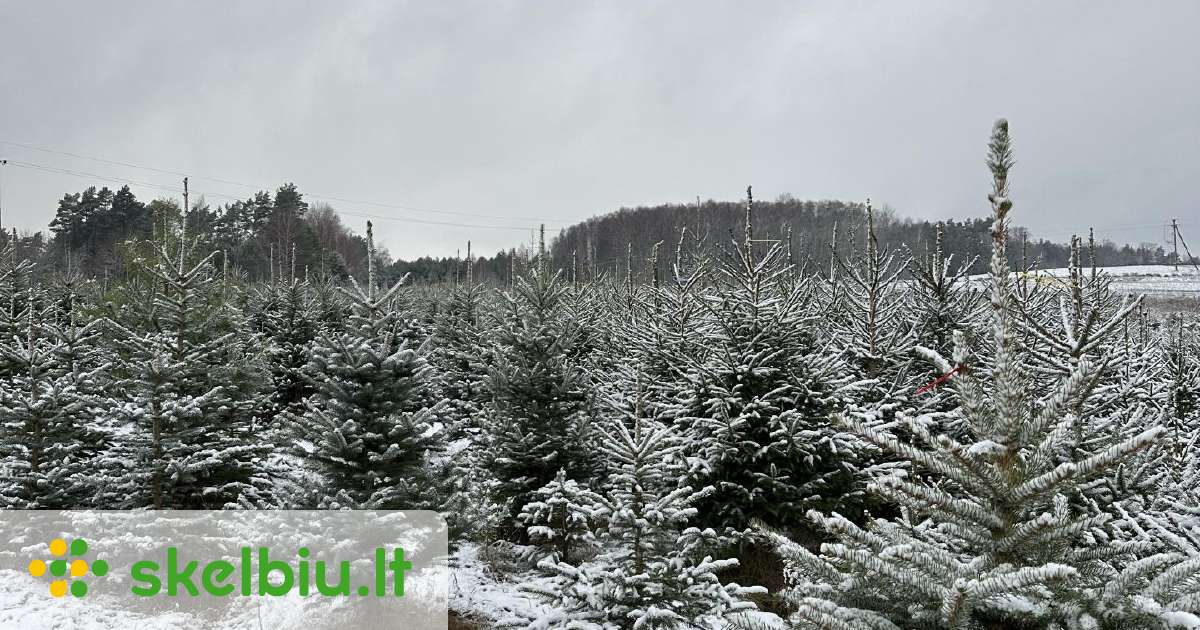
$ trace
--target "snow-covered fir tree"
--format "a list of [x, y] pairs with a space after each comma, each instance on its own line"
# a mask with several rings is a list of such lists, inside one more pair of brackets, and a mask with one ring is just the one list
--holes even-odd
[[550, 611], [530, 624], [530, 628], [604, 628], [671, 629], [724, 627], [730, 615], [755, 608], [747, 599], [763, 589], [721, 583], [718, 573], [737, 565], [736, 559], [714, 559], [711, 554], [717, 533], [687, 526], [696, 515], [695, 502], [711, 489], [697, 491], [676, 482], [684, 466], [679, 438], [672, 426], [642, 416], [640, 390], [633, 401], [623, 399], [612, 406], [617, 415], [603, 424], [599, 439], [608, 471], [608, 481], [596, 507], [605, 525], [601, 537], [604, 552], [592, 561], [571, 563], [561, 558], [545, 558], [538, 567], [553, 576], [551, 582], [525, 585], [527, 590], [549, 605]]
[[315, 340], [318, 324], [308, 283], [295, 276], [294, 253], [289, 276], [280, 281], [264, 285], [254, 296], [252, 309], [257, 330], [266, 337], [266, 358], [270, 375], [272, 392], [265, 417], [271, 419], [287, 414], [296, 414], [302, 410], [306, 398], [313, 393], [309, 376], [306, 371], [311, 351], [310, 344]]
[[[15, 244], [15, 230], [14, 236], [0, 252], [0, 333], [6, 341], [25, 334], [30, 309], [33, 305], [35, 283], [33, 276], [35, 265], [32, 261], [19, 256]], [[9, 366], [0, 362], [0, 373], [20, 369], [20, 366]]]
[[[938, 223], [935, 229], [934, 248], [921, 257], [912, 259], [909, 264], [910, 277], [909, 290], [905, 292], [904, 308], [912, 315], [914, 329], [914, 342], [918, 345], [945, 355], [952, 355], [955, 330], [965, 334], [969, 340], [978, 339], [983, 332], [982, 321], [985, 314], [983, 292], [973, 286], [969, 272], [975, 260], [956, 263], [953, 255], [948, 255], [943, 251], [944, 223]], [[909, 388], [919, 381], [920, 385], [910, 392], [910, 398], [926, 410], [948, 411], [955, 407], [947, 388], [940, 386], [948, 376], [937, 372], [934, 366], [918, 361], [907, 366], [917, 381], [909, 380]]]
[[533, 500], [523, 506], [517, 518], [526, 529], [531, 543], [537, 547], [541, 558], [550, 558], [556, 562], [570, 563], [578, 558], [578, 554], [587, 554], [596, 544], [594, 533], [601, 500], [598, 495], [579, 483], [566, 477], [565, 471], [560, 470], [558, 474], [552, 481], [533, 493]]
[[[795, 570], [795, 586], [789, 597], [796, 609], [791, 621], [801, 628], [968, 628], [1044, 626], [1053, 627], [1140, 627], [1144, 620], [1115, 622], [1103, 612], [1115, 608], [1102, 602], [1101, 591], [1119, 574], [1112, 561], [1130, 560], [1146, 550], [1140, 543], [1115, 540], [1104, 529], [1115, 516], [1111, 505], [1083, 513], [1072, 508], [1069, 498], [1084, 482], [1113, 473], [1118, 464], [1150, 446], [1164, 434], [1161, 427], [1153, 427], [1097, 452], [1082, 452], [1072, 461], [1061, 461], [1058, 455], [1076, 436], [1071, 410], [1093, 373], [1090, 359], [1082, 358], [1050, 396], [1038, 400], [1028, 389], [1029, 356], [1020, 349], [1014, 318], [1014, 297], [1005, 248], [1007, 221], [1012, 204], [1008, 196], [1008, 174], [1013, 162], [1007, 121], [997, 121], [989, 145], [989, 166], [992, 172], [993, 246], [990, 299], [994, 354], [991, 366], [972, 363], [962, 334], [956, 339], [955, 362], [969, 367], [952, 381], [971, 441], [960, 441], [938, 431], [934, 417], [903, 417], [907, 427], [924, 444], [911, 446], [847, 413], [841, 421], [866, 439], [932, 474], [933, 478], [892, 475], [876, 479], [871, 489], [902, 507], [899, 519], [878, 518], [863, 528], [836, 514], [810, 514], [837, 542], [824, 544], [818, 555], [778, 534], [772, 536]], [[951, 363], [928, 349], [924, 353], [947, 372]]]
[[112, 323], [121, 356], [115, 372], [123, 381], [124, 401], [118, 410], [129, 432], [111, 455], [126, 461], [126, 471], [106, 486], [106, 503], [112, 507], [143, 507], [181, 509], [217, 509], [226, 507], [262, 505], [267, 491], [259, 465], [268, 447], [255, 427], [255, 417], [263, 400], [259, 395], [262, 374], [252, 349], [237, 332], [238, 323], [223, 320], [226, 311], [213, 261], [216, 252], [205, 256], [196, 253], [197, 241], [188, 236], [185, 223], [177, 234], [166, 233], [154, 243], [154, 259], [144, 264], [143, 292], [126, 295], [124, 323]]
[[947, 254], [943, 248], [945, 225], [940, 222], [935, 226], [934, 248], [923, 256], [910, 259], [909, 270], [912, 278], [911, 289], [907, 294], [909, 306], [914, 312], [916, 343], [943, 354], [950, 354], [953, 350], [953, 331], [974, 332], [980, 323], [983, 312], [982, 292], [972, 286], [969, 272], [975, 261], [971, 260], [956, 262], [954, 254]]
[[[1123, 334], [1127, 320], [1141, 306], [1141, 296], [1131, 300], [1112, 291], [1109, 277], [1096, 269], [1093, 255], [1090, 269], [1084, 267], [1082, 240], [1073, 237], [1066, 279], [1038, 275], [1032, 286], [1014, 286], [1014, 304], [1021, 330], [1017, 337], [1027, 359], [1031, 389], [1042, 390], [1052, 389], [1056, 381], [1069, 377], [1082, 360], [1089, 360], [1091, 368], [1076, 397], [1069, 404], [1069, 414], [1074, 420], [1072, 441], [1058, 456], [1061, 461], [1074, 461], [1086, 453], [1104, 450], [1149, 428], [1161, 424], [1162, 403], [1151, 389], [1162, 362], [1144, 360], [1157, 349], [1133, 346]], [[1099, 495], [1102, 506], [1121, 496], [1151, 491], [1164, 471], [1160, 464], [1163, 454], [1160, 449], [1148, 449], [1120, 463], [1115, 472], [1082, 485], [1073, 507], [1095, 511], [1084, 499]]]
[[323, 274], [310, 282], [313, 294], [313, 304], [316, 314], [318, 329], [323, 331], [340, 330], [344, 325], [351, 311], [337, 278], [331, 275]]
[[76, 378], [88, 378], [90, 383], [87, 387], [98, 393], [108, 384], [105, 377], [117, 355], [105, 335], [105, 320], [94, 315], [100, 310], [94, 303], [95, 289], [76, 266], [68, 262], [66, 269], [53, 275], [49, 280], [47, 288], [46, 312], [38, 319], [37, 326], [48, 337], [55, 341], [56, 375], [72, 374]]
[[866, 208], [867, 227], [865, 248], [862, 255], [845, 258], [833, 252], [833, 261], [840, 269], [830, 277], [833, 323], [838, 329], [836, 333], [837, 343], [848, 354], [848, 366], [860, 382], [858, 395], [881, 404], [910, 393], [913, 376], [909, 367], [913, 342], [913, 323], [906, 317], [902, 294], [901, 277], [910, 261], [903, 259], [879, 244], [876, 231], [874, 210], [869, 201]]
[[[0, 507], [20, 509], [73, 509], [104, 506], [97, 498], [102, 481], [100, 458], [108, 441], [103, 422], [105, 401], [97, 392], [94, 372], [102, 366], [88, 370], [69, 361], [78, 351], [36, 323], [43, 320], [42, 313], [28, 307], [25, 334], [0, 345], [0, 353], [13, 372], [0, 381], [0, 471]], [[87, 340], [96, 326], [85, 326], [83, 332], [73, 331], [72, 341]]]
[[828, 417], [839, 405], [838, 392], [851, 378], [836, 354], [825, 350], [816, 332], [820, 320], [811, 283], [783, 283], [790, 273], [783, 248], [775, 242], [760, 257], [753, 234], [753, 200], [747, 199], [744, 238], [725, 257], [716, 286], [705, 297], [711, 325], [696, 331], [710, 348], [704, 362], [688, 369], [686, 389], [672, 415], [683, 430], [690, 464], [688, 480], [697, 487], [713, 486], [713, 491], [701, 499], [700, 509], [705, 525], [742, 528], [754, 518], [781, 525], [797, 523], [806, 508], [856, 501], [856, 442], [831, 428]]
[[1200, 344], [1197, 340], [1200, 336], [1196, 322], [1185, 323], [1185, 318], [1181, 314], [1167, 321], [1168, 336], [1164, 341], [1165, 348], [1162, 354], [1164, 367], [1169, 379], [1167, 386], [1172, 428], [1181, 436], [1200, 429]]
[[463, 275], [449, 291], [435, 319], [433, 334], [434, 347], [429, 357], [442, 398], [446, 421], [446, 455], [436, 461], [433, 474], [441, 479], [440, 493], [445, 497], [439, 508], [446, 519], [453, 536], [491, 542], [510, 516], [495, 500], [497, 480], [488, 474], [485, 467], [487, 454], [482, 446], [486, 441], [486, 411], [490, 397], [487, 380], [491, 353], [485, 318], [491, 303], [491, 290], [475, 278], [475, 259], [468, 241], [466, 262]]
[[435, 331], [435, 347], [429, 360], [437, 367], [442, 393], [451, 408], [448, 413], [462, 429], [474, 429], [481, 411], [487, 400], [487, 347], [483, 326], [483, 318], [487, 304], [487, 288], [475, 280], [474, 260], [469, 242], [463, 278], [451, 290], [436, 320]]
[[299, 440], [299, 452], [319, 473], [325, 485], [313, 499], [321, 509], [419, 509], [432, 507], [432, 500], [422, 492], [431, 484], [427, 455], [441, 444], [440, 404], [433, 386], [427, 346], [411, 342], [411, 325], [394, 304], [405, 281], [404, 277], [384, 291], [375, 288], [373, 240], [368, 222], [368, 277], [365, 287], [354, 281], [345, 293], [353, 309], [346, 332], [323, 332], [315, 342], [307, 370], [312, 376], [313, 394], [306, 399], [304, 412], [288, 416]]
[[658, 270], [658, 248], [654, 251], [649, 262], [652, 273], [650, 288], [634, 298], [632, 311], [624, 311], [620, 317], [612, 317], [612, 343], [619, 349], [614, 356], [623, 359], [598, 366], [594, 379], [614, 395], [640, 388], [644, 391], [643, 404], [649, 409], [668, 415], [680, 409], [679, 402], [689, 388], [689, 372], [704, 364], [710, 348], [704, 341], [715, 333], [701, 294], [708, 277], [708, 261], [687, 245], [687, 230], [683, 229], [676, 245], [674, 260], [665, 281]]
[[571, 299], [570, 286], [550, 270], [543, 254], [538, 265], [514, 281], [513, 287], [501, 296], [501, 310], [492, 319], [494, 356], [487, 383], [491, 397], [486, 443], [486, 469], [496, 481], [495, 498], [498, 503], [509, 503], [510, 523], [518, 539], [525, 539], [525, 531], [515, 519], [522, 506], [534, 499], [532, 493], [552, 480], [563, 469], [568, 479], [582, 480], [591, 477], [593, 458], [586, 391], [586, 373], [581, 369], [578, 342], [581, 334], [578, 324], [567, 315], [567, 302]]

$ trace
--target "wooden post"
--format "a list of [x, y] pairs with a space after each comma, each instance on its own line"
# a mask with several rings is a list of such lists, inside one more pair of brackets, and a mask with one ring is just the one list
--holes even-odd
[[[0, 198], [0, 234], [4, 233], [3, 232], [3, 221], [2, 202], [2, 198]], [[0, 159], [0, 176], [2, 178], [3, 166], [7, 165], [7, 159]], [[2, 189], [0, 189], [0, 194], [2, 194]]]
[[1172, 230], [1173, 252], [1174, 270], [1178, 271], [1179, 264], [1178, 243], [1178, 228], [1176, 219], [1172, 219]]

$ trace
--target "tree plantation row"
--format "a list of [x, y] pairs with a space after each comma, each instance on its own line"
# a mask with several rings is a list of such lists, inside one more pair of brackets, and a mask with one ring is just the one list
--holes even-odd
[[[921, 256], [881, 245], [873, 209], [850, 243], [795, 243], [785, 231], [762, 232], [750, 189], [729, 242], [684, 225], [612, 274], [564, 253], [566, 239], [511, 258], [508, 281], [484, 283], [471, 256], [449, 284], [384, 281], [370, 226], [354, 257], [365, 275], [295, 255], [295, 235], [281, 218], [267, 248], [270, 274], [250, 274], [213, 243], [215, 227], [187, 213], [163, 214], [159, 227], [103, 247], [81, 239], [52, 264], [27, 257], [10, 241], [0, 260], [0, 505], [22, 509], [429, 509], [445, 514], [455, 543], [499, 549], [529, 577], [525, 592], [543, 604], [537, 616], [505, 618], [503, 625], [536, 628], [927, 628], [1200, 628], [1200, 472], [1194, 444], [1200, 425], [1200, 343], [1195, 320], [1150, 311], [1137, 296], [1120, 295], [1096, 266], [1096, 251], [1075, 238], [1067, 251], [1070, 274], [1062, 283], [1040, 283], [1019, 272], [1037, 261], [1009, 245], [1011, 144], [1007, 122], [998, 121], [988, 142], [988, 251], [980, 258], [947, 255], [945, 230], [931, 227]], [[133, 270], [106, 278], [80, 259], [112, 246], [128, 255]], [[744, 560], [766, 554], [781, 559], [778, 580], [760, 587]]]

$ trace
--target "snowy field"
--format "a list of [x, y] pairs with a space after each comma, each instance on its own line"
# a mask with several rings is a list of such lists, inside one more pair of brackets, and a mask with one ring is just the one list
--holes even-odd
[[[1111, 280], [1112, 289], [1119, 293], [1146, 294], [1148, 299], [1189, 297], [1200, 298], [1200, 271], [1190, 266], [1180, 266], [1177, 271], [1172, 265], [1135, 265], [1133, 266], [1107, 267], [1098, 267], [1097, 272], [1108, 276]], [[1032, 271], [1026, 274], [1016, 274], [1044, 284], [1058, 284], [1066, 280], [1070, 274], [1069, 268], [1056, 268]], [[986, 283], [988, 274], [972, 275], [972, 280], [981, 283]], [[1090, 269], [1084, 268], [1084, 274], [1090, 274]]]
[[[1180, 266], [1177, 272], [1173, 266], [1165, 265], [1146, 265], [1142, 266], [1110, 267], [1099, 268], [1098, 271], [1112, 277], [1112, 286], [1115, 291], [1135, 294], [1144, 293], [1150, 298], [1161, 297], [1200, 297], [1200, 272], [1191, 267]], [[1041, 271], [1039, 275], [1065, 279], [1070, 272], [1064, 268]]]

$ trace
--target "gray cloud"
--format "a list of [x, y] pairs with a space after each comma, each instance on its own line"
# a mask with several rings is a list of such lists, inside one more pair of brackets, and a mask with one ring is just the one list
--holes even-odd
[[[1200, 180], [1200, 93], [1198, 82], [1200, 3], [998, 2], [821, 3], [645, 2], [154, 2], [69, 3], [0, 0], [0, 139], [268, 186], [293, 180], [306, 192], [477, 214], [555, 219], [549, 229], [623, 205], [737, 196], [750, 183], [763, 198], [786, 192], [805, 198], [875, 199], [913, 217], [964, 217], [984, 214], [983, 144], [993, 118], [1009, 117], [1019, 149], [1013, 189], [1017, 221], [1058, 240], [1094, 225], [1113, 240], [1161, 240], [1161, 222], [1177, 216], [1200, 235], [1200, 218], [1191, 184]], [[378, 231], [394, 255], [451, 254], [470, 237], [484, 252], [529, 239], [527, 231], [377, 221]], [[48, 223], [60, 194], [88, 185], [85, 179], [9, 167], [3, 173], [4, 223], [34, 230]], [[0, 157], [173, 186], [172, 176], [0, 145]], [[439, 221], [528, 227], [532, 221], [444, 215], [335, 202], [338, 209]], [[216, 204], [250, 191], [197, 179], [195, 189]], [[165, 193], [134, 187], [143, 198]]]

